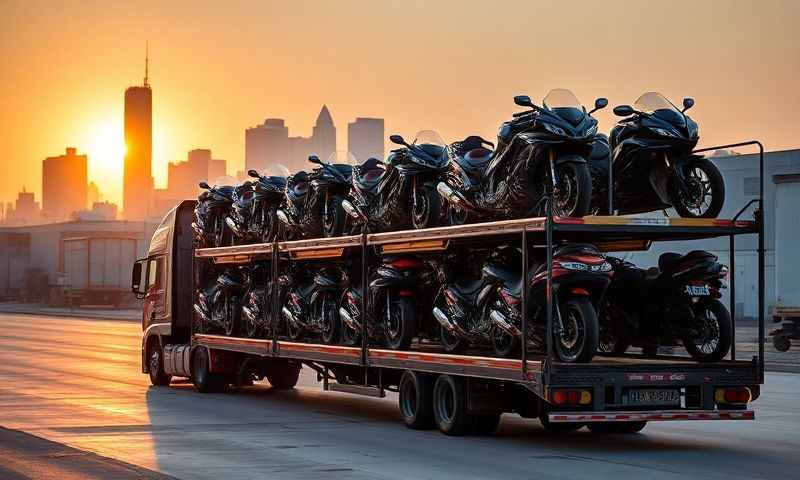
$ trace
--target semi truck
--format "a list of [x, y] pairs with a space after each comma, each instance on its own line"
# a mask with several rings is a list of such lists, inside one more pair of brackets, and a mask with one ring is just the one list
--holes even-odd
[[[647, 249], [654, 242], [727, 237], [734, 248], [738, 235], [761, 235], [762, 227], [758, 214], [751, 220], [692, 219], [597, 216], [578, 218], [543, 217], [394, 232], [212, 248], [194, 248], [191, 224], [195, 201], [186, 200], [169, 212], [154, 233], [147, 257], [134, 263], [131, 289], [144, 300], [142, 323], [142, 369], [154, 385], [168, 385], [173, 377], [188, 377], [199, 392], [224, 391], [232, 385], [247, 385], [264, 378], [276, 389], [294, 388], [302, 367], [313, 369], [324, 390], [379, 397], [396, 391], [402, 419], [411, 428], [438, 427], [444, 434], [489, 433], [495, 430], [502, 413], [537, 419], [550, 431], [574, 430], [586, 426], [594, 433], [630, 433], [640, 431], [648, 422], [686, 420], [754, 420], [749, 404], [758, 398], [764, 378], [763, 313], [759, 319], [762, 333], [756, 355], [741, 359], [734, 346], [726, 359], [712, 363], [699, 363], [686, 356], [627, 354], [596, 356], [590, 363], [562, 363], [552, 352], [551, 335], [547, 335], [547, 349], [522, 348], [517, 358], [497, 358], [478, 352], [450, 355], [431, 343], [419, 342], [410, 350], [394, 350], [371, 344], [363, 329], [361, 346], [328, 345], [309, 341], [289, 341], [278, 337], [277, 316], [264, 319], [275, 327], [267, 339], [200, 333], [193, 307], [204, 266], [264, 265], [274, 286], [291, 262], [306, 262], [313, 269], [316, 261], [359, 261], [363, 280], [382, 255], [412, 252], [421, 255], [437, 255], [449, 249], [503, 242], [517, 242], [523, 253], [522, 278], [528, 278], [526, 253], [535, 249], [546, 254], [547, 271], [552, 273], [552, 248], [562, 242], [590, 242], [607, 252]], [[547, 329], [551, 332], [553, 311], [548, 294]], [[264, 300], [273, 304], [271, 311], [278, 312], [277, 295]], [[362, 313], [366, 313], [369, 295], [362, 295]], [[521, 311], [526, 312], [527, 297], [523, 287]], [[531, 328], [523, 314], [522, 329]], [[759, 267], [763, 269], [763, 247], [759, 256]], [[736, 305], [732, 294], [730, 309]], [[759, 283], [763, 293], [763, 274]]]

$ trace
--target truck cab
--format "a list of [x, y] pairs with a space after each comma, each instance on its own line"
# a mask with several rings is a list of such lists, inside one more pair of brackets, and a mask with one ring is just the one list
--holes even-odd
[[192, 255], [193, 233], [191, 226], [196, 200], [185, 200], [168, 212], [154, 232], [146, 257], [136, 261], [133, 267], [131, 288], [138, 299], [143, 299], [142, 318], [142, 373], [148, 373], [153, 384], [168, 384], [171, 377], [165, 373], [164, 362], [174, 360], [165, 356], [165, 347], [169, 344], [189, 344], [191, 333], [192, 304], [191, 281], [185, 281], [192, 278]]

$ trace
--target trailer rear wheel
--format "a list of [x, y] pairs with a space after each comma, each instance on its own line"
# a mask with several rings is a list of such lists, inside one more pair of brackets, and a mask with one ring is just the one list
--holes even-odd
[[226, 390], [228, 385], [224, 375], [210, 372], [210, 364], [208, 350], [204, 347], [197, 347], [193, 353], [191, 365], [192, 381], [197, 391], [201, 393], [205, 393], [222, 392]]
[[600, 434], [631, 434], [640, 432], [646, 426], [647, 422], [642, 421], [638, 422], [590, 422], [588, 425], [589, 430], [593, 433]]
[[470, 433], [473, 426], [474, 416], [467, 412], [467, 391], [464, 379], [447, 375], [441, 375], [436, 380], [433, 391], [433, 407], [435, 422], [442, 433], [455, 436]]
[[433, 389], [433, 380], [431, 376], [408, 370], [403, 372], [398, 389], [398, 397], [400, 409], [403, 419], [407, 427], [414, 429], [428, 429], [434, 427], [432, 391]]
[[268, 368], [266, 375], [267, 380], [274, 389], [279, 390], [286, 390], [293, 389], [299, 380], [299, 376], [301, 369], [300, 363], [288, 361], [281, 362], [277, 358], [271, 362], [277, 362]]
[[167, 386], [170, 384], [172, 376], [165, 373], [163, 361], [163, 351], [157, 337], [152, 337], [148, 343], [146, 355], [147, 355], [148, 369], [149, 377], [152, 385], [157, 386]]

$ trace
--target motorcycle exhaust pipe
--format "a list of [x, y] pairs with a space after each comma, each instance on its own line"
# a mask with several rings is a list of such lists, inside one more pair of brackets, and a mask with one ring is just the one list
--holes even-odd
[[210, 322], [210, 318], [208, 314], [202, 309], [200, 305], [196, 304], [193, 305], [194, 310], [204, 321], [209, 322]]
[[249, 321], [254, 323], [258, 323], [256, 311], [255, 313], [249, 306], [246, 306], [242, 308], [242, 313]]
[[454, 322], [438, 307], [434, 307], [432, 312], [434, 317], [439, 323], [439, 324], [449, 332], [461, 337], [467, 337], [468, 335], [461, 327]]
[[276, 215], [281, 222], [286, 225], [291, 226], [292, 222], [287, 214], [284, 210], [281, 209], [277, 210]]
[[472, 210], [473, 208], [471, 204], [459, 194], [455, 191], [448, 185], [444, 182], [439, 182], [436, 187], [438, 193], [450, 203], [468, 209]]
[[226, 225], [228, 226], [237, 237], [242, 237], [243, 233], [234, 220], [230, 217], [226, 217], [225, 220]]
[[491, 321], [494, 325], [510, 335], [516, 337], [521, 335], [520, 330], [516, 326], [509, 322], [505, 316], [500, 312], [496, 310], [491, 310], [489, 317]]
[[303, 322], [298, 320], [296, 316], [285, 306], [283, 306], [281, 311], [283, 315], [286, 319], [294, 324], [300, 326], [301, 328], [305, 328], [308, 326]]
[[354, 331], [360, 332], [361, 328], [360, 322], [351, 316], [348, 310], [343, 307], [339, 307], [339, 313], [340, 317], [349, 328]]

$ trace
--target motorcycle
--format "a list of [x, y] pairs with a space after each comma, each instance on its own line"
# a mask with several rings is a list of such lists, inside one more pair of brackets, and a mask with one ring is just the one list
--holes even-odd
[[[556, 248], [553, 254], [552, 271], [553, 318], [552, 328], [554, 351], [559, 361], [571, 363], [589, 362], [597, 351], [599, 330], [596, 306], [600, 303], [611, 280], [612, 266], [594, 246], [589, 244], [568, 244]], [[506, 335], [494, 335], [492, 341], [495, 354], [502, 357], [514, 356], [521, 343], [521, 314], [519, 310], [523, 285], [520, 272], [520, 249], [509, 247], [501, 247], [492, 254], [484, 269], [484, 273], [498, 283], [497, 292], [490, 307], [489, 318], [497, 329], [504, 331]], [[533, 261], [526, 286], [529, 290], [528, 339], [539, 349], [546, 349], [547, 327], [547, 262], [541, 258]]]
[[218, 183], [212, 187], [206, 182], [200, 182], [199, 186], [206, 190], [199, 195], [194, 211], [194, 217], [192, 225], [196, 245], [200, 248], [225, 246], [231, 243], [230, 234], [226, 224], [225, 219], [234, 201], [234, 187], [227, 185], [222, 185]]
[[263, 176], [255, 170], [249, 170], [247, 175], [258, 180], [244, 183], [234, 191], [234, 201], [230, 214], [226, 219], [226, 223], [234, 235], [238, 243], [256, 242], [267, 243], [279, 238], [281, 222], [277, 219], [277, 210], [285, 195], [287, 171], [285, 167], [279, 165], [271, 169], [277, 173], [267, 172]]
[[693, 99], [685, 97], [681, 111], [658, 92], [648, 92], [639, 97], [633, 106], [621, 105], [614, 108], [615, 115], [623, 117], [613, 129], [609, 138], [598, 134], [591, 164], [593, 176], [597, 180], [592, 203], [595, 211], [608, 212], [608, 193], [609, 157], [613, 171], [613, 209], [622, 215], [662, 210], [673, 207], [681, 217], [696, 218], [717, 218], [724, 204], [725, 188], [722, 176], [716, 166], [705, 157], [691, 154], [698, 141], [698, 126], [685, 112], [695, 104]]
[[244, 268], [235, 267], [226, 269], [211, 283], [197, 292], [197, 301], [193, 306], [195, 311], [203, 321], [203, 325], [209, 325], [213, 328], [220, 328], [228, 336], [234, 336], [240, 333], [240, 321], [241, 307], [245, 293], [250, 287], [250, 278]]
[[[387, 231], [408, 228], [411, 219], [407, 206], [410, 202], [408, 198], [407, 175], [403, 176], [393, 162], [386, 163], [374, 158], [370, 158], [359, 165], [354, 166], [350, 193], [342, 205], [345, 211], [355, 210], [359, 213], [351, 216], [346, 223], [346, 231], [350, 234], [362, 233], [366, 229], [373, 232]], [[390, 156], [390, 160], [398, 160], [399, 156]]]
[[272, 281], [268, 279], [267, 267], [263, 264], [260, 264], [251, 268], [249, 275], [250, 280], [248, 289], [244, 296], [245, 303], [242, 309], [242, 321], [244, 328], [244, 332], [248, 338], [270, 338], [272, 331], [272, 327], [271, 323], [272, 317]]
[[298, 341], [311, 334], [319, 334], [323, 342], [327, 344], [333, 344], [337, 342], [339, 333], [338, 300], [346, 285], [345, 281], [346, 277], [344, 270], [341, 266], [328, 265], [315, 268], [315, 273], [311, 275], [303, 265], [296, 265], [290, 274], [282, 275], [279, 279], [282, 300], [281, 315], [284, 322], [285, 331], [291, 340]]
[[609, 288], [601, 313], [600, 350], [605, 353], [622, 354], [632, 345], [642, 347], [644, 355], [655, 355], [659, 346], [677, 346], [680, 341], [693, 359], [702, 362], [715, 362], [723, 359], [730, 349], [732, 341], [732, 322], [729, 312], [722, 303], [720, 290], [725, 287], [723, 280], [728, 275], [728, 268], [720, 263], [715, 255], [705, 251], [695, 250], [684, 255], [665, 253], [659, 257], [658, 266], [645, 270], [620, 259], [609, 257], [614, 273], [614, 279]]
[[[339, 236], [343, 233], [345, 217], [341, 204], [350, 190], [352, 171], [352, 164], [323, 162], [316, 156], [311, 155], [309, 161], [319, 166], [309, 174], [303, 170], [287, 178], [285, 206], [277, 211], [277, 216], [286, 227], [288, 239], [313, 238], [323, 236], [327, 238]], [[337, 153], [333, 153], [332, 158], [336, 158]]]
[[515, 104], [532, 109], [513, 114], [513, 120], [503, 123], [498, 133], [497, 146], [478, 136], [471, 136], [452, 145], [453, 154], [445, 180], [436, 185], [438, 191], [447, 204], [449, 224], [456, 225], [471, 222], [525, 217], [532, 215], [543, 216], [545, 212], [545, 199], [552, 195], [554, 215], [579, 218], [589, 213], [592, 188], [592, 182], [587, 161], [591, 153], [598, 124], [592, 113], [607, 106], [607, 98], [597, 98], [595, 108], [587, 112], [571, 91], [563, 89], [553, 89], [544, 97], [542, 107], [535, 105], [528, 96], [521, 95], [514, 98]]
[[[433, 270], [429, 264], [414, 255], [388, 255], [383, 258], [381, 263], [370, 276], [369, 290], [371, 294], [368, 311], [367, 331], [369, 339], [382, 342], [392, 350], [408, 350], [413, 338], [426, 328], [420, 318], [420, 311], [430, 311], [430, 299], [425, 287], [435, 279]], [[342, 296], [339, 311], [342, 332], [340, 336], [343, 344], [353, 346], [360, 344], [362, 328], [361, 301], [363, 293], [359, 281], [355, 281], [347, 288]]]

